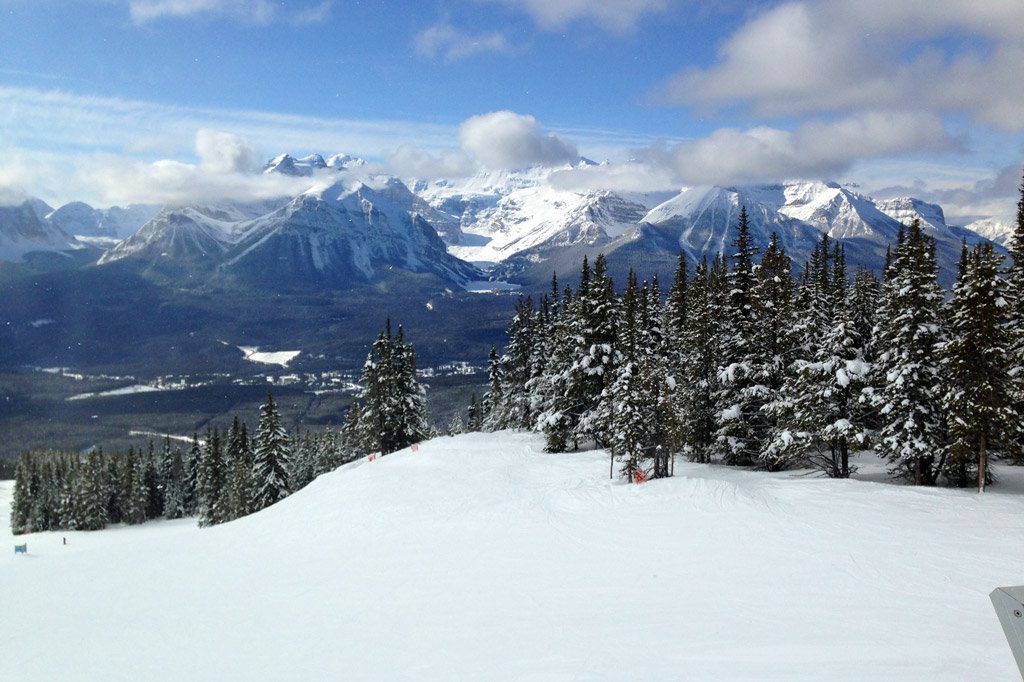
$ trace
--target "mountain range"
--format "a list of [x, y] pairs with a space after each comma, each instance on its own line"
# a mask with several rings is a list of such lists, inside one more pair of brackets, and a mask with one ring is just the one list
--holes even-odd
[[634, 267], [644, 276], [668, 276], [681, 250], [693, 261], [728, 248], [741, 206], [748, 210], [755, 244], [763, 249], [775, 232], [799, 268], [824, 233], [846, 244], [848, 263], [880, 272], [887, 247], [894, 242], [901, 225], [918, 218], [935, 240], [944, 282], [952, 280], [962, 240], [1004, 242], [1010, 228], [992, 220], [980, 221], [971, 229], [947, 224], [941, 207], [911, 197], [877, 201], [852, 189], [828, 182], [800, 182], [744, 187], [694, 186], [675, 192], [577, 191], [557, 188], [552, 174], [595, 164], [583, 158], [574, 166], [486, 172], [466, 178], [439, 180], [402, 179], [373, 172], [363, 160], [346, 155], [293, 157], [284, 153], [268, 162], [263, 172], [309, 178], [309, 189], [296, 196], [271, 200], [162, 208], [142, 205], [97, 209], [77, 201], [54, 210], [36, 198], [0, 209], [0, 259], [26, 262], [39, 253], [74, 254], [102, 265], [130, 258], [173, 280], [176, 272], [193, 276], [198, 269], [252, 283], [304, 286], [314, 284], [339, 288], [368, 284], [391, 269], [431, 274], [460, 287], [481, 279], [506, 280], [528, 287], [541, 286], [555, 272], [564, 277], [574, 272], [583, 256], [605, 252], [615, 275]]

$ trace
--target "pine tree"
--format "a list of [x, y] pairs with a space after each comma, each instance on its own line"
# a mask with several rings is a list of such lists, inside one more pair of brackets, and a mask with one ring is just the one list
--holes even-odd
[[360, 426], [365, 441], [375, 451], [388, 454], [429, 437], [430, 429], [427, 417], [425, 388], [416, 378], [416, 357], [412, 346], [405, 341], [404, 332], [400, 325], [397, 335], [391, 335], [390, 318], [367, 357], [360, 382], [364, 385], [359, 397], [361, 403]]
[[783, 388], [799, 342], [797, 316], [795, 306], [795, 284], [792, 274], [792, 262], [774, 232], [757, 273], [758, 277], [753, 299], [754, 303], [756, 333], [752, 341], [755, 351], [751, 361], [751, 377], [753, 384], [746, 397], [752, 413], [757, 410], [761, 415], [752, 425], [754, 440], [761, 444], [757, 456], [762, 467], [771, 471], [780, 470], [788, 464], [788, 458], [777, 450], [780, 427], [776, 418], [775, 406], [783, 400]]
[[33, 499], [38, 495], [39, 480], [38, 471], [36, 467], [36, 458], [26, 452], [18, 458], [15, 469], [15, 476], [11, 509], [10, 525], [13, 534], [17, 535], [35, 530], [31, 523], [31, 512]]
[[948, 416], [950, 443], [949, 469], [954, 470], [954, 481], [961, 484], [970, 454], [974, 455], [978, 489], [982, 492], [990, 478], [989, 461], [1000, 453], [1007, 441], [1015, 437], [1014, 426], [1020, 419], [1013, 406], [1015, 391], [1011, 347], [1012, 337], [1005, 323], [1008, 305], [1005, 296], [1006, 283], [999, 275], [1000, 260], [991, 244], [977, 244], [965, 265], [954, 288], [949, 317], [950, 337], [940, 348], [946, 387], [942, 402]]
[[820, 342], [812, 360], [797, 359], [795, 373], [791, 374], [783, 389], [784, 398], [772, 406], [779, 421], [774, 450], [778, 455], [817, 469], [834, 478], [848, 478], [854, 470], [849, 459], [851, 446], [865, 442], [868, 434], [864, 419], [865, 407], [859, 400], [871, 367], [863, 359], [863, 344], [851, 315], [852, 305], [841, 305], [836, 309], [834, 322]]
[[199, 464], [202, 452], [197, 433], [194, 432], [192, 441], [184, 459], [184, 473], [182, 489], [184, 508], [184, 514], [191, 517], [197, 513], [198, 505], [198, 497], [197, 493]]
[[259, 511], [289, 496], [288, 475], [291, 459], [290, 444], [287, 431], [281, 423], [281, 419], [272, 395], [268, 392], [267, 402], [261, 407], [259, 424], [254, 438], [252, 510]]
[[[1008, 302], [1006, 323], [1013, 381], [1011, 401], [1014, 409], [1018, 415], [1024, 414], [1024, 179], [1022, 179], [1014, 229], [1010, 242], [1010, 260], [1006, 279], [1007, 283], [1005, 298]], [[1024, 426], [1018, 419], [1013, 422], [1016, 427], [1013, 432], [1005, 436], [1007, 455], [1019, 464], [1024, 464]]]
[[222, 499], [225, 485], [225, 461], [219, 429], [208, 427], [204, 446], [201, 451], [198, 469], [197, 491], [199, 526], [209, 526], [223, 521]]
[[134, 449], [130, 447], [126, 456], [126, 480], [127, 486], [125, 494], [126, 509], [124, 521], [130, 525], [142, 524], [146, 519], [146, 511], [149, 505], [148, 492], [144, 477], [144, 465], [139, 454]]
[[873, 402], [878, 409], [881, 426], [875, 449], [893, 465], [893, 473], [909, 476], [916, 485], [934, 485], [942, 468], [945, 442], [945, 422], [941, 402], [941, 372], [937, 350], [943, 340], [940, 305], [944, 296], [937, 282], [934, 241], [923, 233], [919, 222], [916, 218], [902, 235], [892, 252], [877, 316], [878, 321], [875, 334], [877, 359], [873, 380]]
[[503, 374], [502, 363], [495, 346], [492, 345], [488, 358], [488, 390], [484, 395], [482, 409], [481, 430], [493, 431], [499, 428], [500, 420], [499, 416], [500, 412], [499, 407], [503, 402], [502, 395]]
[[481, 430], [483, 419], [482, 408], [477, 402], [476, 394], [474, 391], [471, 396], [471, 400], [467, 410], [467, 417], [466, 432], [476, 432]]
[[455, 412], [452, 417], [451, 421], [450, 421], [446, 431], [448, 436], [455, 436], [464, 433], [464, 426], [462, 416], [457, 412]]
[[498, 393], [500, 399], [492, 409], [494, 429], [514, 428], [521, 429], [530, 428], [533, 424], [533, 415], [529, 391], [527, 385], [532, 377], [532, 360], [535, 346], [543, 342], [538, 324], [537, 313], [534, 309], [532, 299], [520, 297], [507, 331], [508, 343], [501, 358], [501, 387]]
[[683, 334], [682, 353], [682, 385], [680, 389], [680, 406], [687, 439], [686, 450], [691, 461], [706, 463], [711, 461], [717, 426], [714, 392], [717, 386], [719, 355], [718, 319], [723, 289], [723, 275], [717, 261], [710, 268], [705, 258], [697, 267], [688, 292], [688, 323]]
[[169, 519], [176, 519], [185, 516], [185, 506], [183, 485], [184, 473], [184, 465], [181, 448], [177, 446], [172, 447], [169, 435], [164, 440], [162, 464], [164, 485], [164, 504], [163, 515]]

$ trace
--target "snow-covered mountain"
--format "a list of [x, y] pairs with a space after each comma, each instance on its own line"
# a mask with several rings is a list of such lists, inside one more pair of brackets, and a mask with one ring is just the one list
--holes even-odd
[[[426, 181], [385, 176], [361, 159], [346, 155], [293, 157], [283, 153], [267, 163], [262, 171], [308, 180], [308, 188], [297, 196], [257, 202], [193, 206], [157, 212], [157, 206], [134, 206], [97, 210], [77, 201], [54, 210], [37, 200], [0, 214], [0, 257], [16, 260], [29, 250], [62, 251], [86, 241], [95, 245], [114, 238], [125, 238], [102, 257], [102, 264], [129, 257], [171, 264], [179, 259], [191, 265], [202, 263], [228, 270], [281, 267], [283, 277], [335, 282], [373, 279], [385, 266], [434, 273], [458, 283], [480, 275], [462, 260], [491, 270], [490, 277], [532, 285], [577, 268], [582, 256], [604, 252], [621, 277], [627, 267], [667, 277], [680, 250], [694, 260], [729, 249], [741, 207], [747, 207], [756, 246], [764, 248], [775, 232], [798, 265], [808, 257], [823, 233], [845, 242], [849, 264], [880, 271], [886, 250], [903, 225], [917, 217], [936, 240], [943, 280], [952, 279], [962, 238], [971, 243], [985, 237], [1004, 244], [1009, 228], [994, 219], [971, 224], [975, 231], [947, 224], [941, 207], [910, 197], [880, 200], [830, 182], [797, 182], [757, 186], [695, 186], [675, 192], [626, 193], [607, 190], [571, 191], [552, 183], [554, 174], [594, 164], [585, 158], [564, 167], [484, 171], [469, 177]], [[448, 248], [439, 248], [435, 236]]]
[[974, 221], [965, 226], [966, 228], [993, 242], [1002, 246], [1009, 247], [1014, 230], [1014, 225], [1010, 219], [1005, 219], [993, 217]]
[[481, 277], [474, 267], [447, 253], [446, 246], [428, 219], [436, 212], [396, 178], [346, 173], [350, 165], [360, 165], [348, 157], [336, 156], [326, 163], [319, 156], [296, 160], [284, 154], [269, 165], [266, 172], [313, 175], [317, 171], [325, 171], [311, 189], [286, 202], [239, 206], [167, 209], [101, 257], [100, 264], [131, 258], [156, 264], [176, 262], [208, 266], [221, 271], [267, 281], [326, 283], [339, 286], [372, 281], [391, 267], [416, 273], [432, 273], [459, 285]]
[[551, 271], [565, 272], [585, 256], [604, 251], [621, 275], [626, 268], [640, 269], [646, 277], [656, 272], [666, 277], [680, 250], [695, 260], [730, 248], [741, 207], [747, 208], [755, 244], [764, 249], [775, 232], [798, 265], [808, 258], [824, 233], [846, 244], [849, 264], [880, 271], [887, 246], [894, 242], [901, 226], [918, 217], [937, 242], [944, 280], [951, 279], [963, 237], [974, 243], [980, 236], [961, 228], [947, 225], [941, 207], [912, 198], [878, 201], [832, 182], [803, 182], [741, 187], [703, 186], [684, 188], [678, 193], [627, 194], [608, 191], [573, 192], [553, 188], [547, 180], [551, 171], [532, 169], [524, 172], [482, 174], [461, 182], [414, 183], [416, 191], [436, 208], [458, 218], [465, 238], [449, 250], [469, 260], [496, 263], [495, 275], [535, 284], [550, 277]]
[[96, 209], [82, 202], [71, 202], [46, 214], [45, 219], [65, 232], [76, 237], [96, 237], [120, 240], [129, 237], [159, 212], [160, 206], [133, 204], [126, 207], [113, 207], [106, 209]]
[[34, 252], [65, 252], [81, 248], [82, 244], [58, 225], [51, 223], [44, 217], [54, 210], [38, 199], [30, 199], [19, 204], [8, 206], [0, 205], [0, 260], [19, 262], [28, 254]]

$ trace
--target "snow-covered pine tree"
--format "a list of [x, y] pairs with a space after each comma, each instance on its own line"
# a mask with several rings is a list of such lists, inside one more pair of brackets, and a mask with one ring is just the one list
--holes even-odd
[[833, 324], [821, 339], [813, 360], [797, 359], [795, 373], [791, 374], [783, 389], [784, 398], [775, 409], [779, 420], [774, 448], [779, 455], [819, 470], [833, 478], [848, 478], [855, 469], [849, 464], [850, 447], [866, 442], [868, 432], [864, 420], [866, 409], [860, 398], [871, 368], [863, 359], [863, 343], [853, 319], [851, 303], [835, 307]]
[[595, 259], [592, 275], [587, 291], [574, 299], [574, 317], [577, 324], [576, 337], [577, 343], [568, 375], [568, 384], [566, 388], [572, 407], [570, 413], [574, 424], [572, 439], [575, 444], [591, 440], [601, 442], [603, 434], [599, 407], [603, 392], [611, 383], [617, 356], [615, 345], [617, 336], [618, 302], [613, 282], [607, 271], [607, 258], [600, 253]]
[[792, 275], [792, 261], [774, 232], [762, 259], [753, 296], [757, 332], [753, 339], [754, 352], [751, 363], [751, 377], [753, 384], [746, 397], [752, 408], [756, 405], [762, 416], [754, 425], [761, 448], [757, 455], [761, 466], [770, 471], [780, 470], [787, 465], [787, 458], [776, 449], [779, 426], [774, 406], [783, 399], [783, 388], [790, 367], [794, 360], [799, 340], [796, 309], [794, 304], [796, 285]]
[[173, 448], [168, 434], [164, 439], [162, 462], [162, 475], [164, 483], [164, 504], [163, 515], [169, 519], [177, 519], [185, 515], [184, 508], [184, 495], [183, 488], [184, 466], [181, 448], [175, 445]]
[[934, 485], [942, 468], [945, 442], [945, 423], [941, 400], [941, 370], [937, 349], [944, 339], [941, 324], [941, 304], [944, 296], [936, 280], [935, 242], [923, 232], [919, 220], [915, 219], [906, 230], [901, 232], [897, 245], [892, 251], [878, 311], [875, 334], [877, 359], [872, 379], [872, 401], [879, 410], [880, 428], [875, 450], [892, 464], [892, 472], [912, 479], [915, 485]]
[[461, 414], [458, 412], [454, 412], [446, 430], [447, 436], [455, 436], [464, 433], [465, 431], [463, 420]]
[[488, 359], [488, 389], [483, 398], [482, 409], [481, 430], [488, 431], [493, 431], [498, 428], [499, 416], [499, 407], [503, 401], [501, 393], [503, 380], [503, 372], [501, 359], [498, 354], [496, 347], [492, 344]]
[[715, 438], [715, 450], [725, 464], [747, 466], [756, 461], [762, 446], [760, 438], [766, 436], [766, 423], [760, 408], [762, 396], [751, 376], [755, 359], [754, 337], [756, 324], [754, 294], [757, 277], [754, 259], [757, 252], [751, 237], [748, 216], [744, 205], [741, 210], [731, 253], [726, 257], [733, 263], [727, 274], [727, 307], [721, 313], [721, 361], [715, 394], [718, 426]]
[[339, 438], [339, 434], [335, 432], [329, 422], [316, 441], [315, 472], [317, 476], [334, 470], [345, 463], [346, 459]]
[[400, 325], [397, 335], [392, 335], [389, 318], [385, 328], [374, 343], [365, 363], [360, 381], [364, 385], [359, 398], [361, 403], [360, 422], [361, 439], [375, 451], [388, 454], [422, 440], [430, 435], [430, 427], [427, 419], [425, 389], [416, 378], [416, 358], [412, 346], [405, 341], [404, 332]]
[[223, 447], [219, 429], [208, 426], [204, 445], [201, 451], [199, 462], [197, 489], [199, 525], [204, 527], [220, 523], [223, 517], [227, 517], [222, 508], [222, 496], [224, 492], [226, 479]]
[[476, 432], [481, 430], [483, 419], [483, 408], [477, 401], [476, 392], [471, 393], [471, 400], [467, 410], [467, 421], [465, 430], [468, 432]]
[[1000, 259], [990, 243], [976, 245], [959, 276], [950, 305], [948, 340], [939, 347], [946, 389], [942, 401], [947, 414], [950, 443], [947, 473], [956, 484], [965, 485], [964, 477], [973, 467], [980, 492], [991, 478], [989, 461], [1004, 452], [1007, 441], [1014, 439], [1019, 416], [1012, 405], [1015, 392], [1010, 332], [1005, 323], [1008, 306], [1005, 295], [1006, 283], [999, 273]]
[[236, 415], [228, 432], [225, 445], [225, 490], [222, 496], [223, 521], [235, 519], [251, 513], [251, 500], [253, 492], [253, 454], [246, 424]]
[[148, 489], [145, 483], [143, 470], [144, 465], [138, 452], [130, 446], [126, 455], [127, 488], [125, 501], [126, 505], [124, 522], [130, 525], [134, 525], [144, 523], [146, 519], [146, 510], [149, 504], [148, 495]]
[[706, 463], [712, 461], [712, 446], [717, 428], [714, 392], [718, 383], [719, 346], [718, 323], [722, 300], [724, 275], [719, 258], [710, 268], [705, 257], [696, 267], [693, 279], [688, 289], [688, 321], [682, 337], [682, 382], [677, 381], [680, 393], [680, 408], [687, 438], [686, 453], [692, 461]]
[[293, 446], [291, 468], [289, 476], [289, 488], [292, 493], [299, 491], [310, 483], [315, 477], [315, 447], [311, 433], [307, 430], [304, 434], [298, 427], [292, 439]]
[[184, 475], [182, 489], [185, 516], [192, 516], [197, 513], [198, 503], [198, 497], [197, 493], [199, 464], [202, 450], [198, 438], [198, 434], [194, 432], [191, 444], [185, 455], [183, 463], [184, 467]]
[[[1012, 368], [1013, 388], [1012, 404], [1018, 416], [1024, 414], [1024, 179], [1022, 179], [1014, 229], [1009, 245], [1010, 255], [1007, 276], [1006, 299], [1009, 304], [1007, 308], [1007, 329]], [[1024, 424], [1018, 419], [1013, 421], [1016, 426], [1013, 434], [1006, 434], [1006, 450], [1009, 457], [1019, 464], [1024, 464]]]
[[543, 341], [538, 322], [538, 316], [530, 297], [520, 297], [507, 330], [508, 342], [501, 358], [501, 387], [498, 394], [500, 398], [494, 406], [493, 424], [495, 429], [513, 428], [526, 429], [533, 426], [530, 396], [527, 385], [532, 376], [532, 358], [535, 346]]
[[259, 421], [254, 439], [253, 448], [254, 452], [252, 477], [253, 483], [251, 504], [253, 512], [261, 510], [289, 496], [288, 479], [291, 457], [290, 444], [287, 431], [281, 423], [281, 418], [270, 392], [267, 401], [261, 408]]
[[79, 465], [83, 467], [83, 474], [80, 478], [80, 482], [78, 506], [79, 510], [79, 530], [99, 530], [105, 528], [107, 524], [106, 504], [108, 495], [103, 452], [98, 449], [93, 449], [85, 458], [84, 462]]
[[630, 480], [636, 472], [651, 469], [654, 477], [661, 478], [670, 475], [669, 458], [682, 447], [682, 431], [680, 415], [676, 407], [675, 382], [669, 379], [665, 362], [661, 354], [660, 299], [656, 285], [639, 290], [634, 273], [630, 272], [627, 286], [622, 299], [617, 348], [619, 355], [614, 367], [614, 376], [602, 404], [601, 421], [606, 424], [606, 439], [613, 454], [622, 462], [621, 473]]

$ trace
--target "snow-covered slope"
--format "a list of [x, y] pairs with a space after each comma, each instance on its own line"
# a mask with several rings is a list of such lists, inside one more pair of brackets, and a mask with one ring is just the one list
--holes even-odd
[[[429, 680], [572, 680], [858, 682], [1004, 682], [1018, 673], [986, 594], [997, 586], [1019, 583], [1024, 549], [1018, 538], [1024, 511], [1020, 471], [1003, 469], [1002, 483], [985, 493], [815, 478], [797, 473], [767, 474], [676, 462], [676, 477], [637, 486], [609, 480], [606, 452], [546, 455], [538, 437], [502, 432], [441, 438], [372, 462], [361, 460], [316, 480], [309, 487], [265, 511], [222, 526], [199, 530], [191, 519], [86, 533], [45, 533], [12, 538], [1, 556], [0, 657], [11, 680], [332, 680], [410, 682]], [[12, 542], [28, 543], [27, 557], [10, 552]]]

